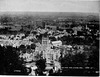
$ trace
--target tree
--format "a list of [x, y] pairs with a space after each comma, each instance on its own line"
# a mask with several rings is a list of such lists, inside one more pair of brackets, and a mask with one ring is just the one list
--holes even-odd
[[[19, 56], [17, 51], [15, 47], [14, 49], [12, 46], [7, 46], [4, 50], [3, 54], [4, 52], [4, 63], [3, 61], [4, 66], [3, 64], [5, 70], [3, 71], [6, 72], [7, 75], [14, 75], [14, 74], [18, 75], [21, 74], [19, 75], [23, 74], [23, 76], [26, 72], [25, 68], [22, 64], [24, 63], [20, 60], [19, 61]], [[13, 70], [19, 70], [22, 72], [16, 72]]]
[[84, 53], [82, 54], [79, 53], [75, 55], [70, 54], [66, 54], [65, 57], [60, 60], [61, 62], [61, 66], [64, 67], [71, 67], [78, 66], [76, 67], [80, 66], [78, 67], [83, 66], [84, 66], [84, 60], [86, 59], [86, 55]]
[[38, 67], [37, 72], [40, 74], [38, 75], [43, 75], [43, 71], [45, 70], [46, 64], [46, 60], [42, 59], [41, 59], [37, 61], [36, 62], [36, 66]]
[[5, 71], [4, 64], [4, 47], [0, 46], [0, 75], [3, 75]]

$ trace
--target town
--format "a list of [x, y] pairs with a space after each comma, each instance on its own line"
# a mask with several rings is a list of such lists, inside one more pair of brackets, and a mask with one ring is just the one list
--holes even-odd
[[98, 75], [99, 73], [99, 25], [99, 18], [94, 15], [82, 16], [77, 16], [79, 15], [73, 16], [58, 16], [56, 15], [55, 17], [51, 16], [35, 16], [37, 17], [31, 16], [19, 16], [7, 15], [3, 15], [1, 16], [0, 17], [0, 60], [1, 65], [0, 68], [0, 74], [9, 75], [22, 75], [43, 76], [60, 76], [60, 75], [64, 76], [68, 75], [69, 76], [73, 74], [74, 75], [93, 75]]

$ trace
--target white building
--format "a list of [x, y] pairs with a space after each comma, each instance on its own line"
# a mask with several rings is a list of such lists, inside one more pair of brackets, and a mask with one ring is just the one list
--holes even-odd
[[54, 41], [52, 42], [53, 46], [57, 47], [62, 46], [62, 41]]

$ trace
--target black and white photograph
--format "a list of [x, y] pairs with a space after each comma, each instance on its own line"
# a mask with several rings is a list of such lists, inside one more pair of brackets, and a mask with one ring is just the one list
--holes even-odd
[[100, 11], [99, 7], [100, 1], [98, 0], [0, 0], [0, 76], [99, 76], [99, 39], [100, 41], [99, 34], [100, 36], [99, 27], [100, 23], [99, 18], [100, 18], [99, 11]]

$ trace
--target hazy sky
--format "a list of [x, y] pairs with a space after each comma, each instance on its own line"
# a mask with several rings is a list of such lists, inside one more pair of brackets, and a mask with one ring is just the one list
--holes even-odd
[[27, 11], [42, 12], [95, 12], [95, 13], [99, 12], [99, 0], [0, 0], [0, 11]]

